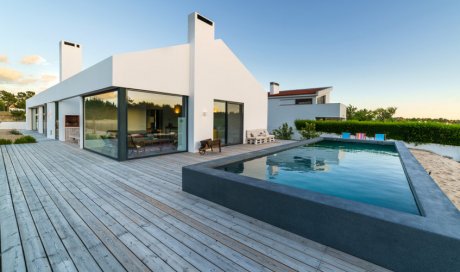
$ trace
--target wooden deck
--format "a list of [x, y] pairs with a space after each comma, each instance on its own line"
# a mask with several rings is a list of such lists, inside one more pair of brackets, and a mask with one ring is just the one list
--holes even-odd
[[77, 148], [71, 145], [51, 140], [41, 140], [36, 144], [1, 146], [0, 173], [1, 271], [214, 271], [387, 271], [382, 268], [339, 251], [306, 239], [181, 191], [181, 166], [240, 153], [275, 145], [271, 144], [257, 146], [243, 145], [222, 148], [224, 152], [202, 156], [195, 154], [185, 153], [119, 162]]

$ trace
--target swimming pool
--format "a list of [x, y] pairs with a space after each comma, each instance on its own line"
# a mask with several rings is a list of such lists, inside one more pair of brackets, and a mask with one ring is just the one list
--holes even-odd
[[301, 146], [258, 158], [234, 163], [218, 167], [218, 169], [270, 182], [351, 200], [419, 215], [420, 213], [415, 200], [400, 160], [399, 155], [394, 145], [378, 145], [365, 143], [330, 141], [322, 141], [314, 144]]

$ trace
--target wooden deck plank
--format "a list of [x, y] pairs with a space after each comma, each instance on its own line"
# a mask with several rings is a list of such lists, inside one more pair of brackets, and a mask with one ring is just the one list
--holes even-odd
[[[91, 255], [88, 250], [60, 211], [41, 184], [40, 179], [44, 180], [45, 178], [43, 174], [35, 164], [31, 163], [29, 155], [28, 157], [23, 159], [23, 165], [27, 165], [30, 169], [30, 170], [36, 178], [30, 178], [31, 184], [35, 191], [42, 193], [37, 193], [38, 197], [50, 220], [60, 238], [78, 270], [83, 271], [100, 271], [101, 269]], [[12, 149], [18, 153], [15, 155], [19, 156], [20, 154], [16, 147]]]
[[[211, 153], [204, 156], [188, 153], [184, 153], [120, 162], [59, 142], [40, 140], [38, 144], [15, 146], [7, 149], [11, 156], [3, 167], [0, 160], [0, 178], [3, 170], [6, 176], [12, 178], [6, 183], [0, 183], [0, 189], [13, 183], [15, 191], [0, 194], [1, 213], [13, 215], [11, 232], [14, 238], [14, 222], [17, 209], [14, 200], [21, 196], [39, 209], [29, 208], [30, 220], [37, 219], [36, 223], [54, 227], [55, 233], [45, 234], [37, 227], [39, 236], [53, 240], [60, 239], [57, 249], [63, 246], [79, 270], [75, 252], [85, 252], [97, 267], [105, 271], [138, 270], [175, 270], [244, 271], [388, 271], [380, 267], [275, 227], [215, 204], [183, 192], [181, 188], [182, 166], [266, 148], [273, 145], [245, 145], [224, 147], [222, 153]], [[22, 250], [20, 223], [17, 228], [15, 248]], [[71, 247], [66, 233], [81, 242], [79, 247]], [[56, 267], [55, 256], [48, 256], [52, 268]], [[52, 246], [43, 243], [46, 255]], [[10, 196], [8, 210], [2, 205], [7, 202]], [[22, 185], [22, 192], [16, 189]], [[17, 265], [28, 260], [18, 261]]]
[[[171, 237], [182, 238], [180, 243], [176, 244], [182, 247], [181, 243], [194, 249], [188, 252], [196, 257], [190, 260], [193, 261], [195, 265], [199, 266], [201, 270], [208, 270], [209, 267], [212, 271], [212, 266], [205, 264], [210, 261], [215, 262], [217, 266], [226, 271], [230, 270], [237, 271], [239, 266], [238, 263], [229, 263], [226, 257], [217, 255], [208, 249], [205, 244], [200, 244], [185, 232], [173, 225], [165, 225], [165, 222], [159, 221], [153, 218], [151, 222], [161, 228], [169, 232], [170, 232]], [[200, 253], [206, 252], [207, 261], [192, 251], [194, 250]], [[142, 219], [136, 219], [137, 223], [145, 226], [146, 222]], [[87, 176], [83, 178], [88, 178], [93, 181], [90, 183], [95, 183], [96, 179]], [[85, 172], [83, 170], [78, 173], [72, 173], [75, 175], [80, 175]], [[154, 214], [150, 214], [146, 216], [151, 218], [156, 216]], [[133, 216], [133, 211], [129, 211], [128, 216]], [[125, 207], [118, 206], [119, 210], [124, 210]], [[68, 176], [66, 176], [70, 179], [75, 180], [79, 180]], [[183, 248], [179, 253], [184, 253]], [[93, 184], [88, 184], [88, 186], [93, 186]], [[116, 205], [115, 203], [111, 203], [112, 205]], [[216, 269], [218, 267], [213, 267]], [[78, 177], [81, 179], [82, 177]]]
[[[180, 257], [181, 259], [180, 254], [184, 254], [186, 252], [184, 250], [178, 242], [176, 247], [179, 247], [179, 255], [176, 254], [176, 253], [172, 254], [172, 251], [168, 250], [167, 249], [164, 255], [163, 253], [163, 256], [168, 262], [169, 263], [173, 264], [177, 262], [177, 260], [173, 260], [169, 258], [175, 254], [179, 259]], [[155, 235], [151, 237], [156, 239], [151, 240], [149, 246], [154, 249], [156, 249], [162, 243], [159, 241], [154, 237], [156, 237], [164, 235], [163, 233], [162, 235], [159, 229], [152, 234], [154, 234]], [[181, 263], [178, 267], [176, 264], [176, 269], [181, 271], [184, 270], [188, 270], [193, 271], [193, 266], [192, 266], [186, 262], [179, 262]], [[59, 181], [63, 182], [67, 179], [64, 175]], [[44, 162], [48, 159], [46, 156], [42, 159], [41, 163], [46, 163]], [[198, 265], [200, 265], [204, 269], [203, 263], [204, 264], [206, 263], [202, 262], [199, 262]], [[88, 179], [92, 182], [96, 181], [95, 180], [91, 178]], [[45, 164], [44, 167], [49, 167], [49, 165]], [[119, 220], [123, 219], [122, 217], [118, 217]], [[175, 239], [172, 236], [171, 239]], [[68, 174], [67, 177], [69, 177]], [[72, 179], [71, 176], [70, 179]], [[66, 166], [68, 165], [63, 165]]]
[[17, 219], [26, 266], [28, 271], [51, 271], [51, 267], [48, 258], [37, 230], [28, 205], [25, 198], [16, 173], [5, 146], [1, 146], [5, 168], [10, 185], [11, 195], [13, 200], [16, 218]]
[[3, 158], [5, 154], [4, 149], [0, 149], [0, 238], [1, 266], [3, 271], [26, 271], [26, 267], [25, 262], [18, 225], [13, 205], [13, 201], [11, 195], [5, 166]]
[[30, 208], [30, 211], [45, 251], [50, 263], [52, 270], [63, 271], [78, 271], [66, 250], [66, 249], [50, 221], [41, 203], [38, 198], [37, 193], [31, 186], [32, 180], [37, 178], [32, 174], [26, 175], [26, 171], [30, 173], [30, 169], [24, 166], [24, 161], [17, 158], [16, 155], [11, 146], [7, 146], [6, 149], [16, 173], [25, 198]]
[[[40, 162], [40, 160], [36, 159], [30, 161], [35, 164], [37, 168], [48, 175], [39, 180], [40, 181], [52, 200], [78, 235], [80, 239], [96, 261], [100, 268], [105, 271], [126, 271], [126, 270], [104, 245], [89, 227], [69, 204], [56, 188], [50, 183], [52, 181], [58, 184], [61, 177], [57, 173], [54, 166], [44, 167]], [[25, 151], [29, 151], [30, 157], [37, 153], [24, 147]], [[27, 161], [30, 158], [24, 157]]]

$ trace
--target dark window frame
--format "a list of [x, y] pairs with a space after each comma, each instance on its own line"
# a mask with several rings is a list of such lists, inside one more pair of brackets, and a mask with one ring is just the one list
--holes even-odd
[[[214, 102], [220, 102], [225, 103], [225, 143], [220, 143], [225, 146], [242, 144], [244, 143], [244, 103], [240, 102], [228, 101], [224, 100], [214, 99]], [[241, 143], [228, 144], [228, 106], [229, 102], [231, 104], [236, 104], [240, 106], [241, 115], [240, 120], [242, 127], [240, 134], [241, 138]], [[214, 124], [214, 119], [213, 122]]]
[[298, 98], [300, 99], [295, 99], [295, 104], [298, 105], [308, 105], [313, 104], [313, 99], [311, 98]]

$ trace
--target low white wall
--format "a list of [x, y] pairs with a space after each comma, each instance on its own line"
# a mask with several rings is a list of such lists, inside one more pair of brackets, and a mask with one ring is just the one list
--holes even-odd
[[[410, 148], [429, 151], [439, 155], [449, 157], [459, 162], [460, 162], [460, 146], [442, 145], [429, 143], [431, 144], [417, 144], [404, 142], [407, 147]], [[337, 134], [333, 134], [325, 133], [320, 135], [323, 137], [339, 137], [341, 136]], [[391, 141], [393, 140], [389, 139], [387, 140]]]
[[26, 129], [26, 122], [0, 122], [0, 129], [16, 129], [21, 130]]
[[460, 162], [460, 146], [441, 145], [439, 144], [422, 144], [416, 145], [412, 143], [405, 143], [408, 148], [412, 148], [417, 149], [430, 151], [437, 154], [442, 156], [446, 156], [452, 158], [457, 161]]

